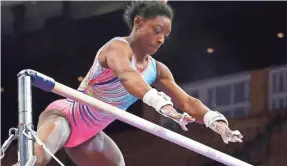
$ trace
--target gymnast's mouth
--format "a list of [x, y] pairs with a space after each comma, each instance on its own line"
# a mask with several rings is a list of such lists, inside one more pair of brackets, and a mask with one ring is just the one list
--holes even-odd
[[157, 50], [159, 47], [157, 46], [150, 45], [152, 48]]

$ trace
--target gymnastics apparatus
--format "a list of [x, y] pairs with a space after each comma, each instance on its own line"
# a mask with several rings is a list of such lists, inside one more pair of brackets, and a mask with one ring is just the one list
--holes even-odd
[[1, 159], [3, 158], [8, 147], [16, 139], [18, 139], [18, 159], [20, 162], [20, 166], [33, 166], [37, 160], [34, 154], [34, 141], [44, 148], [44, 150], [52, 156], [60, 165], [64, 165], [49, 151], [38, 137], [36, 132], [33, 130], [32, 113], [32, 85], [48, 92], [52, 92], [59, 95], [93, 107], [113, 116], [117, 119], [145, 131], [169, 141], [183, 147], [205, 156], [212, 159], [229, 166], [252, 166], [252, 165], [200, 143], [148, 121], [108, 104], [80, 92], [55, 81], [54, 79], [45, 75], [30, 69], [19, 71], [18, 78], [18, 128], [11, 128], [9, 131], [9, 137], [1, 147]]

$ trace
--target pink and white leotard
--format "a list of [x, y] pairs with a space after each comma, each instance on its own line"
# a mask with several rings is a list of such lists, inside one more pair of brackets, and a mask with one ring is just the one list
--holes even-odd
[[[69, 122], [71, 127], [71, 131], [70, 136], [68, 140], [65, 145], [65, 147], [74, 147], [79, 145], [91, 138], [101, 131], [116, 119], [108, 115], [95, 109], [80, 103], [74, 101], [69, 99], [62, 99], [52, 102], [46, 109], [47, 111], [53, 109], [61, 110], [64, 114]], [[99, 63], [97, 58], [101, 51], [106, 45], [106, 43], [97, 53], [94, 62], [87, 75], [79, 87], [78, 90], [88, 95], [98, 99], [123, 110], [124, 111], [132, 104], [137, 101], [137, 98], [127, 92], [113, 71], [109, 69], [102, 67]], [[148, 84], [152, 84], [156, 79], [157, 75], [157, 71], [156, 62], [152, 57], [149, 57], [148, 64], [145, 70], [140, 73], [142, 77]], [[128, 44], [129, 44], [124, 38], [116, 37], [111, 40], [119, 40]], [[132, 65], [136, 68], [136, 62], [134, 56], [132, 56]]]

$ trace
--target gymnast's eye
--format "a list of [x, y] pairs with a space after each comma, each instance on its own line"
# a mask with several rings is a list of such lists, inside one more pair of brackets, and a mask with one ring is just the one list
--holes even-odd
[[154, 30], [156, 34], [157, 34], [161, 33], [161, 29], [158, 27], [157, 26]]

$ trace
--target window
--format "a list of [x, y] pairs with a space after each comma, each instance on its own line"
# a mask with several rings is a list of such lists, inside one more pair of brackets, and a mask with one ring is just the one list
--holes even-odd
[[231, 103], [231, 85], [223, 85], [221, 86], [217, 86], [216, 89], [215, 93], [216, 95], [216, 106], [223, 106], [230, 105]]
[[232, 94], [234, 94], [233, 98], [234, 96], [234, 101], [232, 102], [236, 103], [240, 103], [248, 101], [248, 97], [249, 93], [248, 88], [249, 90], [247, 81], [241, 81], [243, 82], [235, 83], [234, 86], [234, 93]]
[[273, 87], [272, 92], [273, 93], [287, 92], [287, 69], [286, 71], [282, 71], [274, 72], [272, 75], [272, 86], [273, 84], [272, 89]]
[[279, 92], [284, 92], [285, 88], [285, 84], [286, 86], [287, 84], [284, 83], [285, 79], [284, 81], [284, 77], [285, 73], [277, 73], [279, 74], [278, 78], [279, 76]]
[[208, 88], [207, 93], [207, 106], [212, 109], [219, 110], [217, 111], [222, 111], [223, 114], [227, 116], [234, 116], [238, 117], [245, 116], [249, 111], [249, 99], [248, 101], [249, 93], [249, 82], [248, 78], [244, 79], [233, 81], [229, 83], [228, 82], [222, 85], [218, 85], [211, 88]]
[[276, 74], [275, 72], [272, 76], [272, 83], [271, 81], [272, 87], [272, 93], [276, 93], [276, 81], [277, 83], [276, 78]]
[[270, 108], [276, 109], [277, 107], [277, 100], [273, 99], [272, 102], [272, 107]]
[[285, 67], [283, 67], [270, 70], [269, 77], [270, 77], [269, 84], [269, 93], [270, 91], [269, 98], [269, 106], [270, 110], [274, 109], [278, 109], [287, 108], [287, 66]]
[[271, 102], [272, 106], [271, 104], [272, 107], [270, 108], [275, 109], [280, 109], [287, 108], [287, 95], [285, 98], [281, 97], [280, 97], [273, 99], [272, 100], [272, 104]]
[[[239, 116], [246, 115], [249, 111], [250, 104], [249, 101], [249, 91], [250, 75], [247, 73], [234, 76], [227, 76], [223, 78], [208, 80], [201, 81], [197, 83], [190, 84], [185, 86], [188, 90], [189, 94], [194, 97], [198, 97], [207, 107], [213, 110], [217, 110], [227, 116]], [[236, 111], [236, 113], [233, 112]]]
[[207, 97], [207, 105], [210, 109], [214, 109], [213, 108], [215, 105], [214, 98], [214, 94], [213, 96], [214, 92], [214, 88], [208, 88], [207, 94], [208, 92]]

